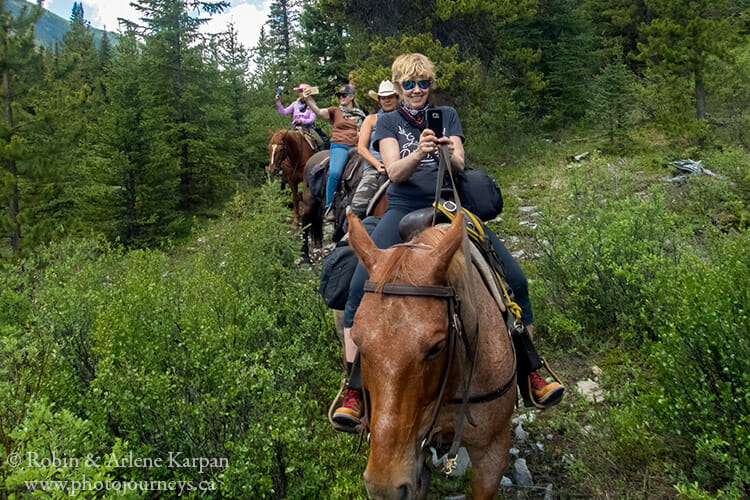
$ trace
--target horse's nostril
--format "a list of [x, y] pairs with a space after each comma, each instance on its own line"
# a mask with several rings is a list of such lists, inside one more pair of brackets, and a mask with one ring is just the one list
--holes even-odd
[[412, 487], [409, 484], [405, 483], [398, 487], [398, 491], [399, 495], [398, 496], [399, 500], [413, 500], [414, 496]]

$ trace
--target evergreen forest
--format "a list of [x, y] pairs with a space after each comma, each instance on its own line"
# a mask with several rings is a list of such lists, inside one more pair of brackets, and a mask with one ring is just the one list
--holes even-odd
[[[290, 191], [267, 172], [269, 130], [289, 128], [290, 117], [277, 113], [273, 96], [280, 86], [282, 103], [291, 103], [301, 82], [320, 87], [319, 105], [333, 105], [335, 89], [351, 81], [359, 107], [373, 112], [369, 90], [390, 77], [392, 60], [401, 53], [422, 52], [437, 64], [432, 101], [456, 107], [464, 130], [467, 164], [489, 171], [504, 192], [504, 213], [489, 224], [522, 263], [535, 307], [535, 342], [567, 385], [564, 402], [525, 421], [533, 445], [513, 442], [526, 455], [535, 486], [503, 490], [506, 498], [568, 498], [747, 498], [750, 481], [750, 0], [271, 0], [269, 16], [254, 47], [242, 46], [235, 27], [208, 36], [201, 27], [231, 5], [227, 0], [132, 0], [141, 17], [95, 39], [81, 3], [75, 2], [63, 41], [52, 48], [36, 42], [34, 26], [42, 14], [42, 0], [15, 11], [0, 2], [0, 499], [69, 498], [365, 499], [366, 441], [333, 430], [325, 417], [344, 371], [332, 314], [318, 294], [320, 263], [302, 264], [300, 228], [291, 224]], [[468, 482], [435, 481], [429, 498], [464, 495]], [[598, 385], [596, 396], [588, 398], [575, 389], [584, 379]]]

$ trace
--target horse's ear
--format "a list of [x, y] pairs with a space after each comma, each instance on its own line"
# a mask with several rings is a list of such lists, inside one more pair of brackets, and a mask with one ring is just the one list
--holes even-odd
[[377, 247], [368, 234], [361, 220], [353, 213], [349, 211], [348, 215], [349, 241], [350, 245], [367, 270], [370, 275], [373, 275], [372, 270], [380, 255], [384, 251]]
[[463, 242], [464, 234], [464, 219], [461, 215], [454, 218], [454, 219], [445, 235], [432, 252], [436, 257], [433, 272], [439, 283], [443, 282], [447, 276], [447, 272], [452, 258]]
[[274, 133], [269, 127], [267, 130], [270, 137], [273, 137]]

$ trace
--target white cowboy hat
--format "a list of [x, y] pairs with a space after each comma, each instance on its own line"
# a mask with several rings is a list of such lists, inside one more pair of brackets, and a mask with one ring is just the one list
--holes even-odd
[[380, 83], [379, 88], [377, 94], [375, 91], [371, 90], [368, 91], [368, 95], [372, 98], [376, 100], [380, 97], [384, 97], [393, 95], [398, 94], [392, 82], [388, 80], [385, 80]]

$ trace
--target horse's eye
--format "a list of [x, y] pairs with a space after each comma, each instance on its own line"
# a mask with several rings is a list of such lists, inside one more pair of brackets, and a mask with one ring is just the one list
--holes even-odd
[[427, 360], [436, 356], [442, 351], [445, 345], [445, 340], [442, 340], [437, 343], [431, 348], [429, 349], [425, 355], [424, 359]]

